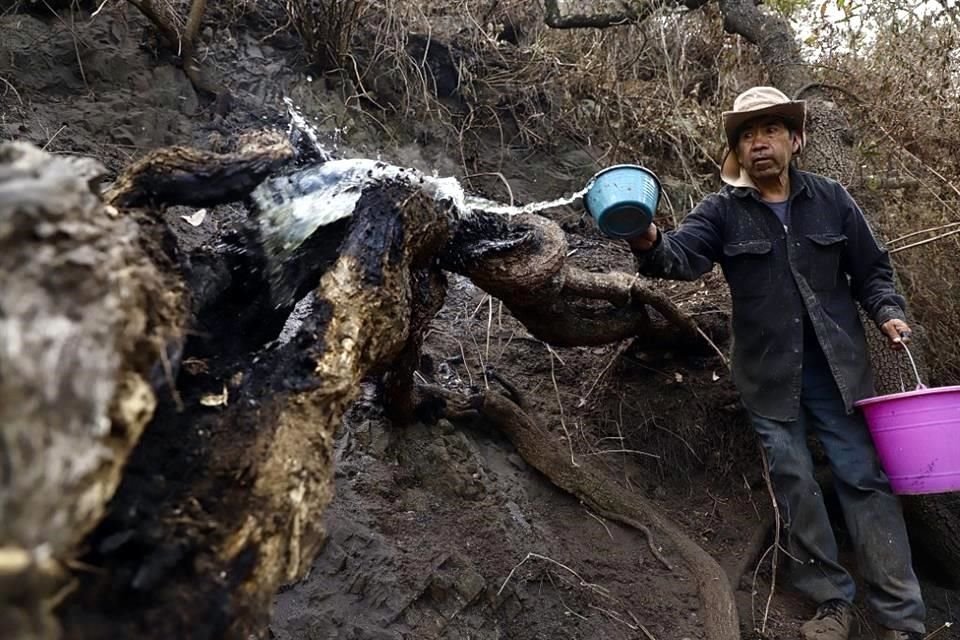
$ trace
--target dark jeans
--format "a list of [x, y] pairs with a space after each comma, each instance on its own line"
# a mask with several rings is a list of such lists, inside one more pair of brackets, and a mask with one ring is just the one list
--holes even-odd
[[752, 421], [768, 457], [771, 476], [788, 539], [788, 550], [793, 559], [786, 560], [794, 587], [818, 603], [837, 598], [851, 603], [855, 595], [855, 585], [850, 575], [838, 562], [837, 543], [829, 521], [821, 490], [814, 477], [812, 459], [806, 442], [807, 428], [812, 427], [827, 455], [847, 526], [855, 546], [858, 566], [868, 588], [867, 601], [879, 623], [889, 628], [906, 631], [924, 632], [925, 609], [918, 582], [912, 567], [910, 549], [899, 500], [892, 493], [885, 475], [880, 466], [864, 420], [858, 412], [849, 416], [822, 353], [817, 350], [804, 357], [801, 414], [798, 420], [787, 422], [774, 421], [754, 415]]

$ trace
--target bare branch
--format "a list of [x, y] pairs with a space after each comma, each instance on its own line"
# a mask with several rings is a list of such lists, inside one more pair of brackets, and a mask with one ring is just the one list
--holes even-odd
[[544, 0], [545, 10], [545, 22], [550, 28], [563, 29], [594, 28], [600, 29], [621, 26], [642, 21], [660, 7], [661, 3], [656, 0], [649, 0], [629, 2], [624, 2], [621, 10], [617, 12], [601, 13], [563, 13], [559, 5], [560, 0]]
[[789, 95], [795, 94], [807, 83], [809, 75], [803, 65], [796, 37], [792, 29], [785, 19], [778, 15], [765, 12], [752, 0], [720, 0], [719, 4], [723, 17], [725, 30], [730, 33], [738, 34], [757, 47], [774, 84]]

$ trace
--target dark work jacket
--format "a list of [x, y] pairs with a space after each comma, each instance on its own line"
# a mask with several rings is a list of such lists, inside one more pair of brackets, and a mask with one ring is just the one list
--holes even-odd
[[857, 301], [878, 326], [893, 318], [904, 319], [905, 300], [896, 292], [888, 251], [876, 240], [860, 208], [845, 189], [835, 181], [791, 168], [790, 221], [787, 231], [772, 210], [762, 202], [756, 189], [727, 187], [703, 199], [675, 230], [661, 234], [652, 250], [635, 253], [641, 274], [677, 280], [695, 280], [719, 262], [730, 288], [733, 306], [732, 374], [747, 410], [770, 419], [785, 421], [798, 418], [804, 343], [804, 325], [812, 326], [849, 413], [855, 401], [873, 395], [873, 382], [863, 327], [858, 314]]

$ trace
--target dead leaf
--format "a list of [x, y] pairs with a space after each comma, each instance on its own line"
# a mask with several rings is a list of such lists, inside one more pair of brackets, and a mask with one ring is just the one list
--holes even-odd
[[224, 384], [221, 394], [207, 394], [201, 397], [200, 402], [201, 405], [209, 407], [213, 407], [226, 406], [228, 402], [228, 390], [226, 385]]
[[718, 374], [717, 374], [715, 370], [712, 374], [712, 380], [715, 382], [719, 380], [720, 378]]
[[675, 380], [679, 383], [683, 382], [684, 377], [681, 373], [677, 372], [674, 375]]
[[195, 358], [187, 358], [182, 363], [183, 368], [191, 375], [197, 375], [208, 372], [209, 368], [207, 362], [203, 360]]
[[190, 215], [185, 215], [181, 216], [182, 219], [191, 225], [195, 227], [199, 226], [203, 222], [205, 218], [207, 213], [207, 209], [199, 209], [194, 213]]

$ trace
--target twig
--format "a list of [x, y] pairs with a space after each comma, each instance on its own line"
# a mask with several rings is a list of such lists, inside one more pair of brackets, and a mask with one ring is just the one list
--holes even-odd
[[173, 372], [173, 368], [166, 349], [162, 348], [160, 351], [160, 357], [164, 373], [166, 383], [169, 384], [171, 396], [178, 412], [183, 412], [184, 408], [184, 404], [176, 384], [176, 380]]
[[458, 346], [463, 364], [468, 377], [468, 382], [471, 387], [475, 385], [462, 342], [453, 334], [445, 331], [437, 331], [440, 333], [452, 339]]
[[950, 622], [945, 622], [944, 624], [927, 635], [925, 636], [923, 640], [929, 640], [943, 631], [952, 627], [954, 623]]
[[103, 0], [96, 10], [91, 14], [90, 18], [92, 19], [96, 17], [104, 8], [109, 1], [110, 0]]
[[730, 365], [728, 360], [722, 351], [718, 347], [710, 337], [698, 326], [696, 326], [696, 330], [715, 351], [719, 356], [724, 365], [730, 370]]
[[603, 613], [615, 621], [623, 624], [632, 630], [637, 630], [638, 627], [625, 620], [614, 612], [610, 610], [591, 604], [590, 603], [589, 607]]
[[[569, 606], [568, 606], [564, 600], [560, 590], [555, 582], [552, 574], [548, 571], [546, 574], [551, 585], [555, 590], [558, 598], [562, 606], [570, 616], [571, 615], [585, 621], [589, 619], [585, 616], [575, 611]], [[561, 580], [565, 585], [566, 581]]]
[[0, 75], [0, 80], [12, 91], [21, 105], [24, 105], [22, 98], [17, 90], [14, 85]]
[[953, 222], [934, 227], [911, 232], [897, 238], [888, 241], [887, 244], [893, 244], [921, 234], [937, 231], [958, 226], [960, 226], [960, 222]]
[[755, 529], [744, 551], [741, 559], [731, 575], [731, 585], [733, 589], [738, 590], [741, 581], [753, 562], [758, 556], [763, 548], [770, 528], [773, 524], [773, 517], [762, 519]]
[[622, 453], [628, 453], [651, 457], [657, 459], [662, 458], [659, 455], [647, 452], [631, 449], [615, 449], [611, 450], [605, 450], [594, 452], [590, 452], [584, 455], [600, 455]]
[[488, 296], [489, 305], [488, 310], [488, 315], [486, 331], [485, 352], [485, 361], [489, 363], [490, 343], [493, 320], [493, 296]]
[[572, 441], [568, 430], [565, 423], [564, 411], [555, 374], [554, 357], [554, 351], [548, 346], [550, 357], [550, 367], [551, 379], [554, 387], [560, 415], [560, 422], [567, 441], [570, 453], [570, 457], [572, 466], [576, 467], [580, 466], [575, 459]]
[[617, 514], [601, 509], [597, 509], [597, 513], [606, 519], [616, 521], [631, 527], [641, 532], [645, 537], [649, 548], [653, 556], [669, 571], [673, 572], [673, 567], [666, 559], [658, 548], [656, 547], [651, 530], [644, 524], [627, 516], [617, 513]]
[[751, 611], [753, 622], [753, 627], [754, 631], [758, 631], [756, 621], [756, 616], [755, 597], [757, 593], [756, 585], [760, 568], [769, 553], [774, 549], [774, 545], [769, 545], [761, 556], [754, 569], [753, 574], [751, 592]]
[[645, 626], [638, 622], [637, 623], [638, 627], [648, 640], [658, 640]]
[[598, 521], [607, 533], [608, 537], [612, 540], [614, 539], [610, 530], [603, 519], [598, 516], [594, 514], [588, 509], [585, 508], [586, 513], [591, 517]]
[[945, 233], [900, 247], [889, 250], [889, 253], [893, 254], [904, 250], [920, 246], [931, 243], [937, 240], [951, 236], [960, 233], [960, 229], [955, 229]]
[[[625, 447], [625, 439], [622, 432], [623, 414], [623, 403], [622, 397], [618, 403], [618, 419], [616, 423], [618, 438], [621, 447]], [[625, 485], [629, 488], [631, 488], [631, 483], [629, 478], [629, 474], [627, 470], [627, 459], [626, 454], [624, 454], [623, 461], [623, 469], [625, 481]]]
[[613, 354], [608, 362], [597, 376], [586, 394], [578, 402], [578, 407], [582, 407], [586, 405], [587, 401], [597, 386], [614, 364], [618, 361], [620, 356], [633, 345], [634, 339], [630, 338], [621, 344]]
[[487, 375], [487, 367], [482, 353], [476, 338], [473, 332], [470, 332], [470, 337], [475, 347], [481, 370], [483, 376], [484, 386], [485, 389], [489, 389], [489, 383]]
[[771, 562], [771, 581], [769, 593], [766, 602], [761, 628], [761, 634], [765, 633], [770, 608], [776, 585], [776, 582], [780, 544], [780, 532], [781, 524], [778, 506], [770, 475], [768, 460], [765, 450], [761, 446], [760, 448], [763, 465], [763, 474], [770, 497], [773, 510], [774, 520], [774, 545], [773, 556]]
[[45, 151], [48, 147], [53, 141], [68, 125], [64, 124], [55, 132], [43, 146], [40, 151]]
[[609, 597], [609, 590], [599, 585], [587, 581], [575, 571], [566, 565], [546, 556], [532, 552], [528, 552], [524, 559], [512, 568], [508, 575], [499, 589], [497, 595], [501, 595], [504, 589], [516, 571], [530, 559], [537, 559], [549, 562], [567, 571], [580, 581], [580, 586], [586, 587], [591, 589], [602, 595]]
[[75, 26], [75, 17], [73, 9], [71, 7], [71, 21], [69, 25], [45, 0], [41, 0], [46, 8], [56, 17], [58, 21], [62, 23], [71, 33], [76, 59], [78, 64], [79, 70], [85, 89], [89, 89], [79, 50], [78, 41]]

